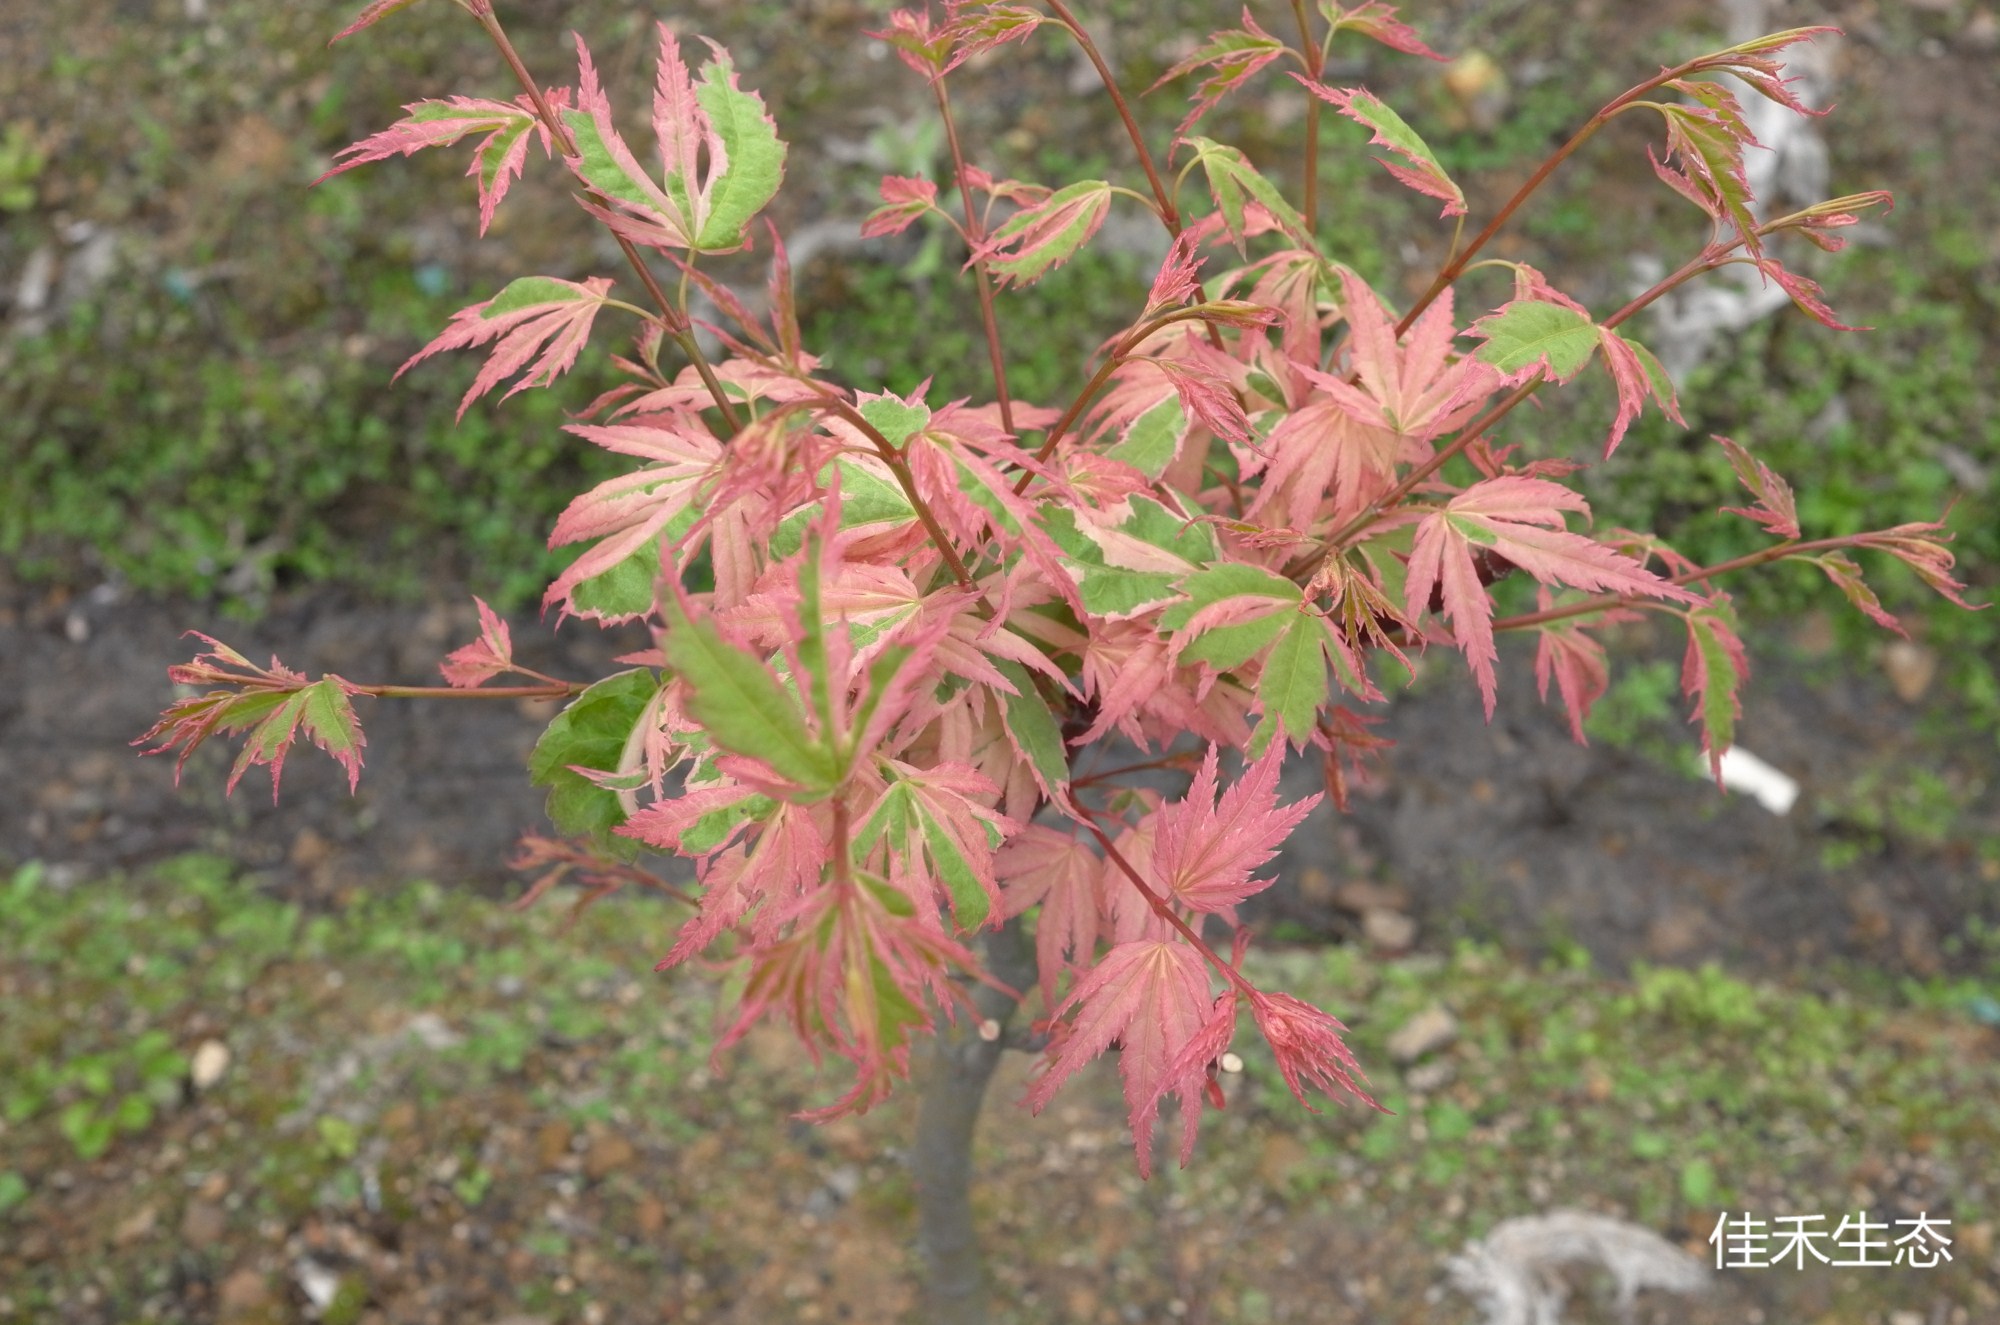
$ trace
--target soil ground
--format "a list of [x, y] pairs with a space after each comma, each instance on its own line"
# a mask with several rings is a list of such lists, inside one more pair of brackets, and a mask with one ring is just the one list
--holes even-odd
[[[1834, 958], [1924, 977], [1953, 964], [1941, 941], [1994, 906], [2000, 863], [1981, 849], [2000, 834], [2000, 811], [1986, 739], [1948, 740], [1949, 715], [1899, 701], [1886, 681], [1803, 660], [1781, 642], [1777, 658], [1756, 657], [1740, 741], [1803, 783], [1798, 807], [1782, 818], [1693, 774], [1695, 755], [1685, 739], [1576, 746], [1559, 713], [1536, 702], [1527, 658], [1513, 656], [1500, 710], [1488, 725], [1473, 692], [1444, 660], [1389, 706], [1379, 733], [1395, 741], [1345, 815], [1323, 806], [1285, 858], [1291, 884], [1263, 907], [1262, 918], [1323, 937], [1356, 934], [1355, 883], [1387, 887], [1393, 908], [1414, 917], [1427, 947], [1466, 937], [1496, 940], [1529, 957], [1573, 941], [1605, 963], [1721, 960], [1742, 971], [1803, 972]], [[518, 885], [504, 865], [519, 834], [541, 829], [540, 796], [521, 772], [549, 705], [360, 701], [369, 759], [358, 793], [348, 796], [339, 770], [307, 749], [286, 763], [282, 804], [270, 801], [262, 769], [225, 797], [228, 752], [203, 750], [176, 785], [171, 760], [137, 758], [129, 744], [172, 697], [163, 668], [200, 647], [180, 634], [205, 616], [198, 606], [14, 590], [0, 605], [0, 858], [40, 859], [61, 878], [85, 878], [199, 849], [239, 860], [288, 896], [323, 897], [381, 880], [426, 876], [501, 892]], [[307, 673], [426, 685], [433, 662], [477, 630], [469, 600], [419, 609], [312, 596], [281, 605], [257, 624], [215, 628], [252, 658], [275, 652]], [[570, 628], [554, 638], [532, 617], [513, 624], [527, 664], [558, 675], [591, 676], [644, 640]], [[1292, 769], [1296, 795], [1318, 789], [1316, 768]], [[1906, 804], [1911, 786], [1929, 787], [1933, 805]]]

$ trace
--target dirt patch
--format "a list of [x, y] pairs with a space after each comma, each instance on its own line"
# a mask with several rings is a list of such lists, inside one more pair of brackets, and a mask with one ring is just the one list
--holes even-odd
[[[1388, 705], [1380, 732], [1398, 742], [1345, 817], [1322, 808], [1286, 856], [1288, 883], [1257, 911], [1264, 924], [1291, 919], [1313, 935], [1360, 935], [1358, 912], [1337, 902], [1340, 886], [1368, 880], [1397, 887], [1427, 946], [1460, 936], [1496, 938], [1526, 952], [1573, 940], [1606, 962], [1724, 960], [1746, 970], [1803, 970], [1837, 957], [1927, 976], [1952, 961], [1944, 942], [2000, 894], [2000, 814], [1987, 751], [1921, 736], [1922, 716], [1879, 680], [1821, 674], [1800, 663], [1763, 662], [1747, 693], [1742, 742], [1804, 782], [1799, 807], [1783, 819], [1636, 750], [1572, 744], [1559, 714], [1536, 703], [1527, 657], [1512, 657], [1494, 723], [1483, 721], [1474, 693], [1441, 654], [1434, 676]], [[255, 625], [218, 625], [199, 607], [14, 591], [0, 615], [0, 859], [40, 859], [63, 876], [80, 878], [202, 849], [235, 858], [289, 893], [323, 894], [410, 876], [501, 891], [519, 886], [503, 863], [522, 831], [546, 831], [540, 795], [525, 779], [526, 756], [552, 710], [547, 704], [363, 701], [368, 767], [353, 797], [330, 762], [306, 748], [287, 762], [282, 803], [272, 805], [261, 769], [224, 797], [228, 753], [205, 749], [175, 788], [170, 760], [139, 758], [129, 744], [173, 697], [164, 670], [199, 646], [179, 633], [198, 623], [254, 658], [276, 651], [291, 667], [376, 682], [429, 683], [434, 661], [476, 631], [470, 603], [396, 609], [323, 595], [292, 600]], [[513, 623], [525, 662], [559, 676], [595, 677], [644, 637], [568, 627], [553, 637], [532, 617]], [[1942, 798], [1924, 820], [1881, 813], [1918, 776]], [[1290, 774], [1297, 795], [1317, 789], [1317, 770], [1303, 763]], [[1667, 758], [1691, 758], [1685, 738]]]
[[[1950, 959], [1943, 941], [2000, 899], [2000, 860], [1992, 853], [2000, 819], [1985, 741], [1953, 745], [1935, 734], [1944, 715], [1899, 701], [1883, 678], [1842, 674], [1792, 657], [1781, 647], [1755, 656], [1739, 741], [1802, 784], [1796, 807], [1782, 817], [1693, 774], [1698, 758], [1693, 732], [1670, 727], [1640, 749], [1575, 745], [1559, 712], [1537, 702], [1528, 651], [1506, 653], [1499, 709], [1489, 725], [1474, 691], [1449, 659], [1435, 660], [1443, 673], [1390, 703], [1378, 732], [1397, 741], [1344, 817], [1323, 809], [1301, 830], [1312, 844], [1290, 857], [1293, 877], [1316, 886], [1281, 894], [1273, 909], [1322, 929], [1340, 885], [1373, 878], [1411, 896], [1428, 944], [1460, 937], [1497, 938], [1520, 951], [1576, 942], [1602, 960], [1692, 963], [1715, 959], [1745, 971], [1802, 971], [1839, 959], [1919, 974], [1936, 974]], [[1934, 823], [1917, 811], [1887, 812], [1919, 780], [1937, 800]], [[1313, 770], [1297, 769], [1294, 784], [1307, 789]], [[1349, 907], [1340, 927], [1355, 933], [1356, 917]]]

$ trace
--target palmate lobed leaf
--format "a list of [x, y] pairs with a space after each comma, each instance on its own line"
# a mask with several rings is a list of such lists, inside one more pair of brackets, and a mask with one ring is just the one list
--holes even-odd
[[969, 3], [965, 0], [948, 0], [949, 21], [938, 35], [949, 44], [950, 54], [933, 77], [940, 78], [968, 60], [1007, 43], [1026, 40], [1047, 17], [1034, 9], [1022, 5], [1002, 3]]
[[1869, 331], [1872, 327], [1851, 325], [1841, 322], [1826, 302], [1822, 288], [1810, 278], [1786, 268], [1774, 259], [1767, 256], [1758, 259], [1756, 265], [1761, 274], [1778, 284], [1800, 310], [1830, 329], [1840, 331]]
[[472, 403], [518, 371], [522, 376], [501, 398], [531, 387], [547, 386], [572, 367], [589, 337], [591, 325], [606, 301], [611, 279], [591, 277], [580, 283], [551, 277], [524, 277], [511, 282], [492, 298], [457, 312], [447, 329], [397, 369], [396, 378], [433, 354], [496, 342], [458, 408], [459, 419]]
[[1161, 1100], [1169, 1091], [1179, 1093], [1185, 1127], [1199, 1120], [1205, 1086], [1205, 1066], [1174, 1071], [1181, 1050], [1204, 1028], [1210, 1006], [1208, 972], [1196, 950], [1178, 940], [1141, 940], [1114, 945], [1051, 1015], [1056, 1021], [1075, 1013], [1066, 1035], [1052, 1050], [1046, 1071], [1029, 1090], [1026, 1102], [1038, 1114], [1069, 1077], [1116, 1042], [1121, 1046], [1119, 1061], [1141, 1177], [1151, 1176], [1152, 1127]]
[[1948, 546], [1952, 538], [1942, 521], [1911, 523], [1856, 536], [1854, 540], [1856, 546], [1885, 552], [1907, 565], [1934, 592], [1966, 610], [1982, 610], [1991, 604], [1975, 606], [1963, 598], [1968, 586], [1954, 576], [1955, 557]]
[[358, 783], [366, 740], [350, 700], [357, 688], [331, 673], [314, 682], [273, 659], [269, 668], [258, 667], [240, 654], [208, 636], [195, 634], [210, 647], [190, 664], [169, 669], [169, 678], [179, 685], [216, 685], [222, 688], [176, 701], [134, 745], [153, 743], [146, 755], [180, 748], [175, 767], [176, 781], [192, 753], [215, 734], [248, 733], [227, 780], [226, 791], [231, 793], [250, 767], [265, 766], [271, 770], [273, 801], [278, 797], [284, 762], [292, 742], [302, 734], [334, 758], [347, 772], [351, 793]]
[[475, 597], [481, 628], [479, 639], [452, 652], [440, 664], [440, 672], [453, 688], [475, 688], [493, 677], [513, 670], [511, 631], [506, 622], [497, 615], [483, 599]]
[[1182, 138], [1225, 96], [1238, 88], [1286, 52], [1285, 44], [1260, 27], [1246, 5], [1242, 13], [1242, 28], [1214, 31], [1203, 44], [1163, 73], [1146, 91], [1149, 95], [1177, 78], [1202, 68], [1211, 71], [1198, 85], [1190, 109], [1174, 133]]
[[1491, 629], [1492, 604], [1476, 569], [1475, 548], [1506, 558], [1544, 584], [1686, 602], [1701, 602], [1698, 596], [1657, 576], [1638, 562], [1588, 538], [1565, 530], [1564, 512], [1589, 513], [1583, 496], [1551, 480], [1506, 475], [1474, 484], [1419, 522], [1405, 586], [1405, 612], [1413, 619], [1425, 610], [1435, 588], [1442, 591], [1443, 609], [1478, 684], [1489, 719], [1498, 696], [1493, 664], [1498, 660]]
[[908, 1077], [911, 1034], [934, 1027], [932, 1007], [949, 1010], [970, 1000], [952, 977], [978, 966], [971, 953], [910, 911], [904, 899], [881, 880], [863, 876], [853, 886], [812, 888], [779, 906], [786, 932], [748, 953], [749, 974], [737, 1016], [717, 1040], [716, 1055], [722, 1054], [768, 1014], [781, 1015], [816, 1056], [828, 1049], [853, 1063], [857, 1078], [848, 1092], [832, 1104], [796, 1115], [803, 1121], [819, 1121], [879, 1104], [898, 1080]]
[[1002, 916], [1011, 919], [1039, 906], [1035, 930], [1038, 978], [1047, 1010], [1059, 1006], [1058, 989], [1063, 974], [1085, 971], [1094, 960], [1100, 931], [1100, 897], [1103, 862], [1078, 837], [1044, 825], [1029, 825], [1009, 839], [995, 855], [994, 870], [1002, 891]]
[[1346, 1093], [1379, 1112], [1387, 1112], [1359, 1084], [1364, 1078], [1355, 1057], [1342, 1039], [1345, 1025], [1324, 1011], [1290, 995], [1257, 990], [1249, 998], [1255, 1022], [1269, 1044], [1287, 1085], [1299, 1102], [1317, 1113], [1305, 1094], [1308, 1083], [1333, 1100]]
[[1737, 234], [1748, 252], [1759, 257], [1762, 249], [1742, 154], [1746, 143], [1755, 145], [1739, 118], [1701, 106], [1694, 107], [1653, 103], [1666, 122], [1668, 155], [1677, 165], [1655, 160], [1654, 168], [1659, 177], [1717, 221], [1725, 221]]
[[1108, 214], [1112, 185], [1102, 180], [1087, 180], [1069, 185], [1036, 204], [1014, 214], [967, 257], [967, 268], [982, 262], [1003, 286], [1008, 281], [1029, 285], [1074, 256], [1098, 231]]
[[1756, 500], [1753, 508], [1722, 508], [1723, 512], [1742, 515], [1762, 525], [1768, 533], [1783, 539], [1799, 539], [1801, 533], [1792, 491], [1785, 481], [1733, 440], [1718, 434], [1713, 438], [1723, 449], [1742, 484]]
[[1483, 340], [1476, 357], [1499, 372], [1509, 384], [1540, 378], [1560, 384], [1573, 380], [1601, 349], [1617, 393], [1618, 408], [1606, 440], [1605, 457], [1609, 458], [1650, 396], [1672, 420], [1682, 422], [1673, 385], [1657, 358], [1646, 347], [1614, 329], [1596, 324], [1582, 307], [1538, 284], [1540, 274], [1523, 268], [1530, 278], [1526, 283], [1535, 292], [1517, 298], [1467, 327], [1467, 334]]
[[[466, 172], [478, 180], [481, 236], [485, 234], [512, 181], [521, 175], [530, 138], [538, 135], [545, 152], [553, 151], [553, 139], [547, 124], [540, 120], [532, 99], [524, 93], [512, 103], [460, 97], [411, 103], [406, 119], [336, 153], [337, 164], [313, 181], [314, 185], [360, 165], [398, 154], [409, 156], [424, 149], [451, 145], [470, 134], [485, 133]], [[569, 90], [561, 87], [544, 93], [548, 103], [559, 110], [568, 103]]]
[[1447, 59], [1425, 44], [1413, 29], [1396, 19], [1397, 8], [1379, 0], [1371, 0], [1350, 9], [1344, 8], [1335, 0], [1320, 0], [1319, 9], [1336, 34], [1341, 31], [1354, 31], [1401, 52], [1440, 61]]
[[[1584, 725], [1594, 704], [1609, 691], [1609, 671], [1606, 651], [1602, 643], [1587, 633], [1587, 625], [1606, 625], [1637, 616], [1632, 613], [1611, 612], [1584, 623], [1573, 619], [1551, 622], [1538, 630], [1535, 669], [1538, 694], [1546, 703], [1550, 680], [1554, 680], [1568, 717], [1573, 738], [1580, 745], [1588, 744]], [[1553, 608], [1555, 598], [1545, 586], [1538, 590], [1539, 611]]]
[[1398, 336], [1393, 316], [1368, 284], [1344, 266], [1338, 269], [1342, 313], [1349, 325], [1351, 370], [1359, 379], [1358, 389], [1342, 376], [1299, 365], [1297, 370], [1361, 424], [1389, 429], [1399, 437], [1427, 442], [1468, 422], [1497, 384], [1498, 375], [1482, 356], [1460, 357], [1454, 350], [1453, 298], [1448, 290], [1422, 314], [1402, 337]]
[[672, 30], [660, 23], [653, 122], [665, 173], [657, 184], [639, 164], [613, 123], [611, 109], [586, 46], [578, 40], [580, 89], [577, 106], [562, 113], [577, 150], [567, 161], [578, 177], [612, 205], [594, 210], [616, 233], [637, 244], [696, 252], [731, 252], [744, 246], [747, 223], [775, 196], [782, 179], [786, 150], [760, 96], [740, 88], [729, 52], [709, 41], [712, 58], [702, 64], [698, 81], [689, 73]]
[[901, 233], [918, 219], [936, 208], [937, 185], [928, 179], [886, 175], [880, 183], [880, 194], [883, 204], [865, 218], [861, 228], [862, 238], [884, 237]]
[[1184, 798], [1153, 812], [1153, 868], [1161, 885], [1172, 899], [1196, 913], [1223, 913], [1274, 882], [1252, 878], [1322, 797], [1318, 793], [1282, 807], [1277, 805], [1278, 780], [1284, 759], [1284, 750], [1275, 747], [1246, 767], [1218, 796], [1218, 748], [1211, 743], [1196, 778]]
[[1599, 329], [1586, 312], [1572, 303], [1521, 297], [1469, 325], [1466, 334], [1483, 339], [1476, 357], [1498, 370], [1507, 380], [1516, 382], [1538, 376], [1557, 383], [1572, 381], [1592, 359], [1600, 344]]
[[1425, 141], [1391, 108], [1363, 88], [1335, 89], [1296, 73], [1292, 76], [1313, 95], [1336, 107], [1343, 114], [1371, 130], [1371, 145], [1382, 145], [1403, 159], [1405, 165], [1378, 156], [1377, 161], [1402, 183], [1416, 191], [1444, 202], [1440, 218], [1464, 215], [1467, 209], [1462, 189], [1450, 179]]
[[923, 10], [903, 8], [891, 10], [889, 28], [870, 31], [868, 35], [887, 44], [907, 67], [928, 81], [936, 81], [950, 66], [955, 37], [947, 24], [939, 24], [927, 8]]

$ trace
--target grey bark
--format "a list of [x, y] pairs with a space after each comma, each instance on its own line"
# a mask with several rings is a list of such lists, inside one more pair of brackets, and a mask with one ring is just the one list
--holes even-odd
[[[917, 1128], [910, 1160], [917, 1200], [918, 1244], [924, 1267], [925, 1322], [929, 1325], [985, 1325], [989, 1317], [989, 1296], [971, 1205], [973, 1138], [987, 1087], [1005, 1046], [1005, 1030], [1017, 1006], [1015, 1000], [981, 984], [971, 990], [978, 1009], [977, 1020], [964, 1014], [940, 1035], [925, 1067]], [[1017, 919], [990, 933], [986, 944], [988, 969], [995, 979], [1025, 993], [1036, 983], [1033, 951]], [[1003, 1033], [990, 1041], [979, 1036], [981, 1021], [997, 1021]]]

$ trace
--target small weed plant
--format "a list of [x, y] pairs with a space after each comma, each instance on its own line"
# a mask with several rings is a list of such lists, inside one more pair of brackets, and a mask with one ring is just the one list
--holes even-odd
[[[454, 0], [498, 51], [518, 94], [429, 100], [343, 153], [334, 170], [469, 141], [482, 231], [527, 163], [553, 157], [627, 266], [581, 279], [526, 275], [461, 313], [406, 368], [450, 349], [487, 352], [465, 402], [550, 385], [574, 363], [600, 318], [631, 321], [625, 381], [566, 430], [630, 466], [571, 502], [549, 542], [576, 552], [544, 597], [560, 618], [648, 625], [655, 642], [605, 678], [552, 678], [516, 664], [508, 626], [482, 602], [480, 636], [443, 660], [444, 687], [380, 685], [256, 664], [217, 640], [171, 678], [190, 688], [144, 739], [185, 759], [213, 735], [243, 738], [229, 781], [265, 764], [276, 788], [290, 744], [302, 735], [360, 776], [359, 698], [567, 698], [531, 760], [562, 838], [529, 838], [521, 863], [601, 892], [655, 880], [638, 857], [663, 852], [693, 862], [691, 912], [660, 965], [723, 955], [745, 973], [717, 1051], [769, 1018], [853, 1069], [852, 1086], [808, 1118], [874, 1106], [912, 1071], [912, 1046], [932, 1033], [990, 1063], [1018, 1003], [1036, 1004], [1022, 1043], [1045, 1055], [1025, 1103], [1039, 1111], [1080, 1068], [1116, 1045], [1140, 1173], [1151, 1170], [1155, 1121], [1172, 1100], [1185, 1164], [1245, 1018], [1292, 1093], [1373, 1100], [1333, 1014], [1246, 976], [1239, 906], [1272, 882], [1260, 873], [1319, 797], [1282, 804], [1278, 776], [1288, 754], [1313, 754], [1336, 804], [1382, 745], [1369, 716], [1420, 649], [1458, 651], [1492, 713], [1503, 631], [1536, 638], [1535, 676], [1577, 733], [1609, 682], [1599, 631], [1644, 612], [1673, 618], [1688, 641], [1679, 680], [1713, 767], [1730, 745], [1746, 661], [1727, 586], [1734, 575], [1782, 559], [1816, 564], [1867, 617], [1898, 628], [1864, 583], [1856, 552], [1898, 558], [1945, 598], [1964, 602], [1939, 524], [1810, 538], [1786, 482], [1737, 442], [1717, 437], [1766, 544], [1720, 564], [1695, 564], [1646, 530], [1592, 529], [1572, 459], [1523, 460], [1503, 437], [1522, 404], [1600, 364], [1617, 390], [1606, 455], [1645, 408], [1679, 417], [1672, 383], [1626, 327], [1664, 294], [1729, 264], [1751, 264], [1821, 323], [1841, 327], [1814, 283], [1782, 260], [1807, 245], [1832, 250], [1879, 191], [1760, 220], [1745, 181], [1743, 95], [1811, 113], [1786, 86], [1782, 54], [1826, 29], [1797, 28], [1662, 68], [1593, 114], [1471, 235], [1464, 195], [1416, 132], [1368, 90], [1326, 82], [1331, 50], [1356, 40], [1439, 58], [1386, 4], [1256, 5], [1197, 45], [1161, 82], [1193, 81], [1192, 104], [1168, 136], [1144, 131], [1086, 26], [1063, 0], [896, 10], [878, 35], [933, 93], [950, 160], [943, 178], [886, 177], [867, 236], [932, 225], [953, 235], [977, 299], [991, 392], [957, 401], [836, 386], [799, 333], [781, 235], [757, 218], [781, 186], [787, 147], [725, 50], [660, 25], [649, 153], [628, 141], [583, 39], [574, 76], [552, 84], [523, 64], [491, 0]], [[1593, 311], [1490, 244], [1543, 183], [1609, 121], [1654, 116], [1665, 130], [1653, 167], [1707, 231], [1685, 263], [1618, 309]], [[1033, 182], [992, 175], [954, 121], [951, 73], [1045, 27], [1066, 35], [1099, 73], [1129, 138], [1132, 179]], [[1016, 393], [999, 335], [1011, 289], [1045, 279], [1090, 244], [1114, 208], [1151, 215], [1169, 244], [1144, 302], [1053, 400]], [[1390, 175], [1438, 204], [1451, 252], [1419, 296], [1398, 308], [1319, 242], [1321, 129], [1329, 111], [1366, 125]], [[1218, 102], [1249, 87], [1295, 94], [1304, 109], [1296, 196], [1201, 124]], [[711, 259], [754, 247], [768, 256], [769, 287], [757, 295], [720, 280]], [[1468, 320], [1454, 300], [1463, 277], [1499, 270], [1510, 297]], [[339, 37], [373, 26], [413, 0], [376, 0]]]

